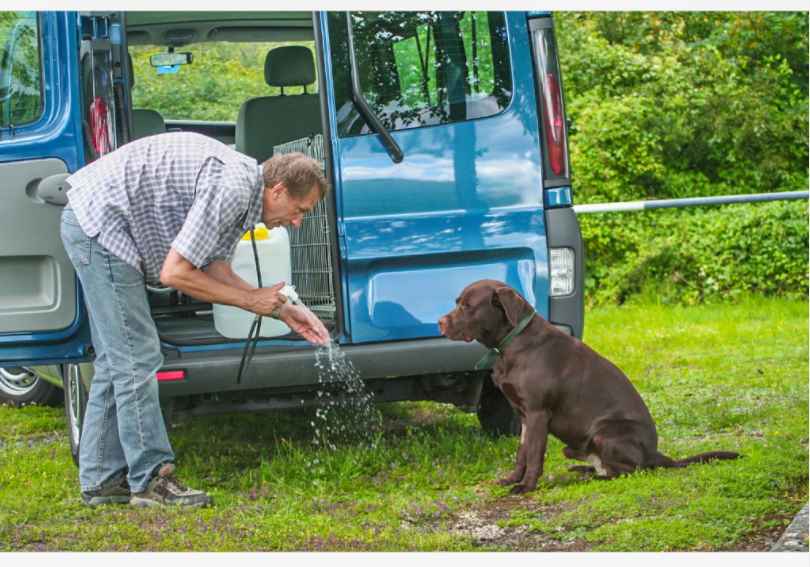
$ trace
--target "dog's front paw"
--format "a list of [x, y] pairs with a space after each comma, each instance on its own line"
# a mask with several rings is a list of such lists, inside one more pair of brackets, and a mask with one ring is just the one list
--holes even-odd
[[536, 486], [533, 486], [521, 483], [512, 487], [509, 494], [516, 495], [520, 495], [525, 494], [534, 490], [535, 490]]

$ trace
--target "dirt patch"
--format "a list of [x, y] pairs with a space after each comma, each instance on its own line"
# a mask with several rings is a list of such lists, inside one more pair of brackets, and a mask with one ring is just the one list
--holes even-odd
[[[757, 528], [756, 531], [742, 538], [733, 546], [721, 549], [720, 551], [727, 551], [738, 552], [742, 551], [765, 552], [769, 552], [784, 531], [785, 527], [781, 527], [761, 529]], [[785, 517], [790, 517], [790, 515], [785, 515]]]
[[[448, 530], [452, 533], [472, 538], [474, 547], [493, 548], [502, 551], [588, 551], [600, 544], [577, 538], [565, 541], [554, 537], [554, 533], [542, 533], [525, 526], [500, 526], [496, 524], [510, 519], [513, 512], [531, 510], [536, 517], [555, 515], [565, 509], [567, 505], [541, 506], [528, 495], [519, 497], [509, 496], [495, 499], [474, 507], [460, 511], [432, 529]], [[754, 531], [743, 537], [733, 545], [716, 550], [737, 552], [748, 551], [755, 552], [770, 551], [795, 515], [794, 513], [782, 513], [769, 515], [753, 522]], [[780, 523], [775, 527], [759, 527], [765, 524], [771, 524], [774, 520]]]
[[448, 406], [437, 405], [424, 407], [422, 406], [408, 407], [407, 412], [401, 415], [383, 415], [384, 429], [397, 431], [415, 427], [421, 427], [435, 423], [452, 416], [457, 410]]
[[[754, 531], [743, 537], [734, 545], [723, 549], [723, 551], [771, 551], [771, 550], [786, 530], [794, 519], [796, 513], [781, 513], [777, 514], [772, 514], [758, 520], [753, 521]], [[807, 501], [807, 492], [803, 487], [789, 492], [791, 499], [803, 500]], [[762, 528], [761, 525], [767, 523], [772, 523], [776, 520], [779, 524], [775, 527]]]
[[61, 443], [65, 435], [61, 433], [50, 433], [44, 434], [27, 436], [23, 439], [19, 440], [0, 440], [0, 450], [13, 447], [20, 448], [31, 448], [57, 442]]
[[458, 512], [434, 527], [455, 534], [472, 538], [474, 547], [496, 549], [500, 551], [586, 551], [598, 544], [578, 539], [565, 541], [558, 539], [551, 533], [542, 533], [532, 529], [528, 526], [500, 526], [496, 523], [510, 519], [512, 512], [535, 508], [538, 516], [555, 514], [564, 509], [563, 505], [549, 506], [540, 506], [530, 496], [513, 496], [498, 498]]

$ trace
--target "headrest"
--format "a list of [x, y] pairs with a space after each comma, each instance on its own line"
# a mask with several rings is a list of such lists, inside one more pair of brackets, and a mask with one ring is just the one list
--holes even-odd
[[309, 85], [315, 82], [316, 78], [312, 52], [309, 48], [302, 46], [285, 46], [273, 49], [268, 52], [265, 62], [265, 80], [268, 85], [277, 87], [300, 86]]

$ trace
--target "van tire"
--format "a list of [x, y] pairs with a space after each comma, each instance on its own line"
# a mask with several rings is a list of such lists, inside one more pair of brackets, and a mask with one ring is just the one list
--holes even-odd
[[171, 398], [160, 400], [161, 412], [164, 424], [167, 434], [171, 432], [172, 428], [174, 409], [174, 400], [175, 399]]
[[88, 393], [81, 372], [81, 366], [77, 364], [67, 364], [62, 366], [62, 375], [64, 387], [64, 401], [66, 422], [71, 454], [74, 463], [78, 468], [81, 432], [87, 405]]
[[28, 405], [32, 405], [58, 407], [62, 400], [62, 394], [59, 387], [52, 384], [28, 368], [24, 367], [9, 367], [0, 369], [0, 404], [5, 404], [14, 407], [22, 407]]
[[484, 380], [477, 414], [479, 422], [486, 433], [496, 436], [519, 436], [521, 431], [521, 419], [519, 414], [515, 412], [508, 400], [498, 388], [493, 383], [491, 376], [487, 376]]

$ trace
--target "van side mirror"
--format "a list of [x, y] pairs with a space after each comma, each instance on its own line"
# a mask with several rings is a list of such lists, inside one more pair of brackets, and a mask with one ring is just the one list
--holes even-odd
[[193, 63], [193, 57], [191, 52], [167, 52], [163, 53], [154, 54], [150, 56], [150, 64], [154, 67], [170, 67], [178, 65], [185, 65]]

